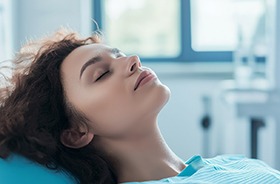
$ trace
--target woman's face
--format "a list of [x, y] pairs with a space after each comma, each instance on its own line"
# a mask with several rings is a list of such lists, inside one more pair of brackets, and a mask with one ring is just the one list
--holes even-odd
[[61, 73], [62, 81], [66, 96], [68, 100], [76, 109], [84, 114], [89, 121], [91, 130], [95, 135], [111, 137], [117, 137], [135, 133], [147, 130], [148, 126], [155, 126], [151, 122], [156, 122], [156, 118], [159, 112], [169, 98], [170, 92], [168, 88], [160, 82], [155, 73], [146, 67], [141, 67], [140, 59], [136, 56], [126, 56], [117, 49], [101, 44], [92, 44], [79, 47], [70, 53], [63, 62], [61, 68]]

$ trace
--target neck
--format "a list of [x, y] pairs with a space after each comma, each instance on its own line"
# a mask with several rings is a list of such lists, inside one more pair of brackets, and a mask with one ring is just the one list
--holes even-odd
[[103, 150], [105, 146], [105, 152], [116, 161], [116, 165], [117, 173], [119, 178], [119, 182], [138, 181], [156, 180], [168, 177], [174, 176], [181, 172], [186, 166], [182, 160], [178, 157], [172, 151], [168, 146], [162, 136], [157, 126], [153, 130], [153, 131], [145, 134], [145, 136], [120, 140], [99, 139], [99, 145], [103, 145], [102, 148]]

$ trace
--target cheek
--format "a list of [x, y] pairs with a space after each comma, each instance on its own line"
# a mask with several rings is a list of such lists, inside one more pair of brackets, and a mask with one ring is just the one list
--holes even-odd
[[92, 124], [91, 125], [94, 130], [96, 134], [112, 134], [117, 132], [124, 128], [123, 125], [127, 124], [131, 119], [130, 115], [132, 114], [133, 109], [131, 108], [133, 105], [133, 101], [130, 96], [130, 95], [125, 92], [124, 88], [117, 88], [104, 90], [103, 87], [102, 91], [98, 91], [92, 92], [87, 99], [84, 100], [83, 104], [81, 104], [82, 108], [81, 110], [83, 111]]

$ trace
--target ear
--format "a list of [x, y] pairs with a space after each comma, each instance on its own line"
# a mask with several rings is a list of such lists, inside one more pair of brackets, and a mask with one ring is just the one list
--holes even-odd
[[85, 146], [89, 144], [92, 140], [94, 136], [94, 134], [88, 131], [80, 131], [79, 129], [75, 129], [71, 128], [70, 129], [64, 130], [61, 135], [60, 138], [61, 143], [65, 146], [71, 148], [75, 148], [75, 149], [84, 147]]

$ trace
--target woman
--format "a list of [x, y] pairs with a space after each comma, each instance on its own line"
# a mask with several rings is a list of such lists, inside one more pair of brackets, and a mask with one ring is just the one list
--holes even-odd
[[[16, 59], [12, 77], [6, 87], [1, 89], [0, 146], [0, 154], [2, 158], [6, 158], [13, 153], [21, 155], [51, 169], [64, 171], [74, 177], [78, 183], [113, 183], [145, 181], [182, 183], [211, 181], [221, 183], [225, 180], [224, 176], [211, 178], [212, 174], [211, 168], [226, 171], [241, 165], [240, 170], [247, 168], [246, 172], [252, 173], [246, 175], [244, 181], [249, 181], [253, 178], [260, 179], [253, 168], [257, 166], [261, 168], [258, 173], [272, 183], [280, 182], [280, 173], [259, 162], [239, 157], [219, 157], [207, 160], [197, 156], [191, 158], [185, 163], [170, 150], [160, 133], [157, 122], [157, 117], [160, 111], [169, 99], [170, 93], [169, 88], [162, 84], [153, 71], [142, 66], [138, 56], [127, 56], [117, 49], [103, 44], [98, 34], [82, 40], [77, 34], [61, 30], [51, 38], [31, 43], [22, 48]], [[240, 172], [230, 179], [224, 181], [241, 181], [239, 176], [244, 176], [244, 172]], [[200, 180], [194, 176], [207, 171], [207, 173], [200, 176]]]

